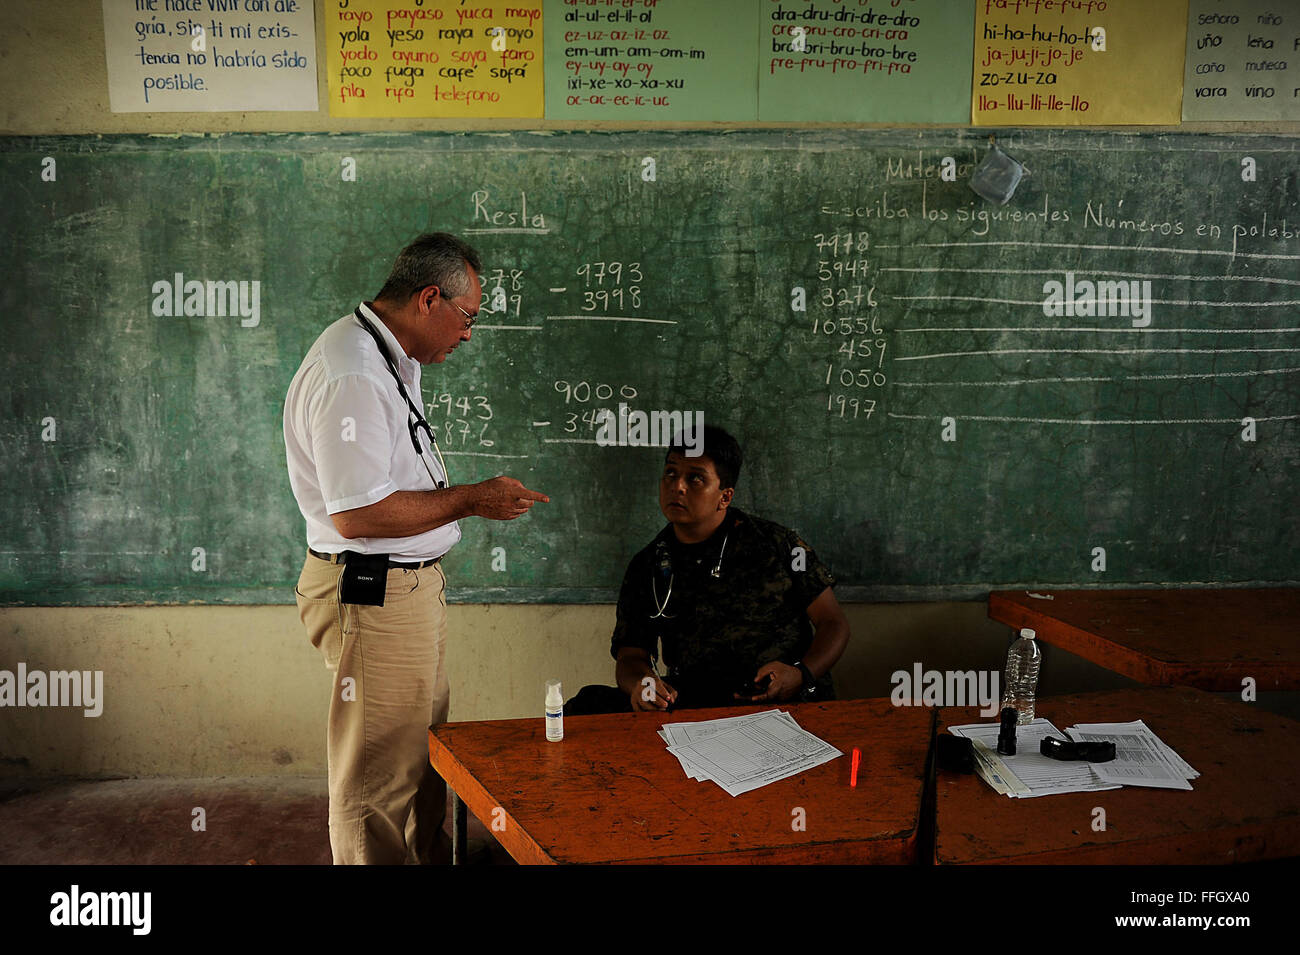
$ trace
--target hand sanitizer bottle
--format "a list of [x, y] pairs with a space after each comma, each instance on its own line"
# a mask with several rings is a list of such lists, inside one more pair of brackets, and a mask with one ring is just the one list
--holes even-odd
[[547, 692], [545, 702], [545, 728], [547, 741], [561, 741], [563, 737], [563, 700], [560, 681], [556, 680], [547, 681]]

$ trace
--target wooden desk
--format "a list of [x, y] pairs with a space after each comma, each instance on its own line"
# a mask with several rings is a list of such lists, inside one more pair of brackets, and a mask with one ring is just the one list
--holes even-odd
[[[1014, 799], [994, 792], [979, 776], [937, 772], [935, 856], [936, 863], [1219, 864], [1300, 856], [1300, 722], [1189, 687], [1129, 689], [1041, 699], [1036, 710], [1059, 730], [1083, 722], [1125, 722], [1140, 719], [1202, 775], [1191, 781], [1193, 792], [1130, 787], [1115, 790]], [[951, 725], [984, 721], [975, 708], [947, 708], [940, 712], [939, 733]], [[1091, 830], [1094, 806], [1105, 809], [1107, 830], [1099, 833]]]
[[988, 617], [1016, 628], [1034, 628], [1039, 638], [1132, 679], [1152, 685], [1187, 685], [1215, 691], [1241, 690], [1243, 677], [1253, 677], [1259, 690], [1300, 690], [1300, 588], [1268, 589], [1119, 590], [1111, 591], [1048, 591], [1054, 600], [1037, 599], [1022, 591], [994, 591], [989, 598]]
[[[439, 724], [429, 730], [430, 761], [456, 794], [520, 863], [913, 863], [916, 859], [924, 776], [936, 712], [923, 708], [896, 708], [886, 699], [783, 705], [804, 729], [831, 743], [846, 755], [800, 774], [733, 798], [713, 783], [690, 780], [656, 732], [664, 722], [705, 720], [771, 709], [767, 706], [565, 718], [565, 740], [547, 743], [542, 718]], [[852, 747], [864, 750], [856, 788], [848, 787]], [[792, 830], [795, 808], [803, 807], [807, 831]], [[504, 821], [504, 831], [493, 830], [493, 818]]]

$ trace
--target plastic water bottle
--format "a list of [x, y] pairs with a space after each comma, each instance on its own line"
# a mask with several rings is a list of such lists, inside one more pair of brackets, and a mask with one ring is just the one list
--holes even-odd
[[563, 700], [560, 681], [556, 680], [547, 681], [547, 690], [545, 704], [545, 734], [548, 741], [563, 741]]
[[1035, 716], [1035, 700], [1041, 657], [1034, 630], [1026, 628], [1021, 630], [1019, 638], [1013, 642], [1008, 651], [1004, 675], [1004, 693], [1001, 706], [1014, 708], [1018, 714], [1017, 725], [1023, 725], [1032, 721]]

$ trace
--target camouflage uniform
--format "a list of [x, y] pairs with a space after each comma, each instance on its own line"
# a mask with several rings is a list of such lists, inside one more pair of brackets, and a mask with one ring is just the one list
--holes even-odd
[[[656, 660], [658, 640], [662, 640], [664, 662], [668, 667], [666, 681], [678, 691], [680, 706], [716, 706], [736, 703], [732, 695], [766, 663], [776, 660], [792, 665], [803, 658], [815, 632], [806, 609], [834, 580], [829, 570], [795, 531], [744, 513], [733, 507], [711, 538], [697, 544], [681, 544], [669, 523], [630, 563], [621, 588], [610, 652], [616, 657], [623, 646], [639, 647]], [[829, 672], [818, 679], [815, 699], [833, 699], [833, 686]], [[667, 597], [663, 616], [655, 616]], [[722, 558], [719, 576], [711, 574]], [[670, 576], [672, 592], [667, 598]]]

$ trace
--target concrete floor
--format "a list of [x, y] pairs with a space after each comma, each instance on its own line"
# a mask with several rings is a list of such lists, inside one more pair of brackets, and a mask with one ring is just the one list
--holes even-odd
[[[158, 778], [105, 780], [0, 779], [0, 864], [151, 865], [238, 865], [253, 862], [265, 865], [329, 865], [331, 861], [327, 824], [326, 782], [323, 777]], [[470, 864], [515, 864], [482, 824], [469, 814]], [[206, 831], [193, 831], [194, 809], [201, 806], [206, 815]], [[446, 831], [450, 834], [450, 806]]]

